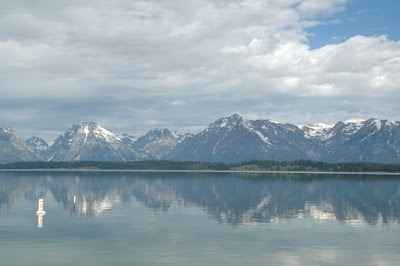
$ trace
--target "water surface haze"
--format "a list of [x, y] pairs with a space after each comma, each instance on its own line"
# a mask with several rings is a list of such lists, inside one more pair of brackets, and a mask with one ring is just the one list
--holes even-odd
[[[213, 265], [400, 265], [400, 229], [399, 225], [400, 205], [400, 179], [395, 176], [354, 176], [346, 175], [226, 173], [66, 172], [0, 172], [0, 255], [5, 265]], [[43, 199], [45, 214], [40, 225], [37, 213], [39, 199]]]

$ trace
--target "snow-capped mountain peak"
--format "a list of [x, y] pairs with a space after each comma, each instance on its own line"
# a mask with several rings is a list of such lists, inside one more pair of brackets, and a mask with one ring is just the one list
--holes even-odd
[[50, 149], [49, 148], [49, 146], [46, 141], [45, 142], [42, 138], [35, 136], [34, 136], [24, 141], [28, 144], [27, 145], [33, 148], [38, 151], [42, 151]]
[[215, 132], [213, 131], [218, 132], [222, 130], [229, 132], [230, 131], [236, 126], [246, 120], [242, 117], [236, 114], [233, 115], [229, 117], [224, 117], [219, 119], [205, 129], [201, 134], [204, 134], [210, 131]]
[[128, 145], [109, 131], [98, 124], [93, 122], [79, 122], [76, 123], [55, 141], [49, 151], [49, 160], [59, 161], [64, 160], [68, 161], [81, 160], [119, 161], [129, 161], [146, 158], [146, 156], [141, 154]]
[[171, 132], [167, 129], [162, 129], [156, 128], [156, 129], [149, 131], [145, 136], [146, 139], [149, 140], [158, 140], [166, 137], [170, 137], [171, 136]]
[[187, 138], [193, 136], [190, 134], [182, 134], [175, 132], [176, 131], [171, 132], [167, 129], [160, 129], [156, 128], [156, 129], [150, 131], [143, 136], [138, 138], [136, 142], [132, 144], [132, 147], [147, 154], [148, 154], [157, 159], [160, 159], [165, 156], [169, 154], [175, 147], [177, 145], [182, 142]]
[[[217, 133], [221, 131], [226, 135], [237, 127], [241, 127], [247, 131], [257, 135], [261, 141], [269, 145], [273, 145], [269, 140], [269, 138], [263, 134], [261, 129], [256, 129], [250, 120], [242, 117], [239, 115], [235, 114], [229, 117], [224, 117], [219, 119], [204, 130], [200, 134], [206, 135], [212, 132]], [[269, 120], [263, 120], [269, 122]], [[214, 153], [216, 150], [214, 148]]]
[[351, 135], [359, 131], [364, 125], [367, 120], [363, 119], [355, 118], [351, 119], [350, 119], [343, 122], [345, 126], [342, 130], [342, 134], [343, 133], [347, 135]]
[[76, 134], [78, 133], [83, 134], [87, 137], [92, 136], [92, 137], [102, 139], [106, 141], [106, 142], [110, 142], [121, 141], [121, 139], [108, 130], [104, 128], [98, 124], [94, 122], [76, 122], [78, 123], [74, 123], [72, 128], [72, 132], [68, 132], [68, 134], [72, 134], [70, 133]]
[[233, 116], [220, 118], [189, 140], [184, 142], [175, 149], [167, 159], [180, 160], [193, 160], [221, 162], [237, 162], [245, 160], [262, 159], [267, 159], [271, 160], [275, 159], [280, 160], [290, 158], [299, 158], [308, 152], [307, 148], [303, 153], [300, 147], [306, 146], [306, 141], [303, 136], [303, 132], [293, 125], [277, 123], [272, 122], [268, 120], [249, 120], [238, 115], [231, 115]]

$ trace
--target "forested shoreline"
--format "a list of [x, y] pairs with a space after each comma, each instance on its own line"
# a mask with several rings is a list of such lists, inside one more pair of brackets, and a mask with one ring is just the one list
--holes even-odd
[[180, 161], [147, 160], [149, 161], [120, 162], [90, 161], [64, 162], [18, 162], [7, 164], [0, 164], [0, 169], [53, 169], [63, 169], [70, 170], [74, 169], [83, 170], [170, 170], [202, 170], [237, 171], [305, 171], [316, 172], [320, 171], [327, 172], [389, 172], [396, 173], [400, 172], [400, 164], [387, 164], [362, 162], [340, 163], [331, 163], [306, 160], [284, 161], [269, 161], [257, 160], [239, 163], [230, 164], [206, 162]]

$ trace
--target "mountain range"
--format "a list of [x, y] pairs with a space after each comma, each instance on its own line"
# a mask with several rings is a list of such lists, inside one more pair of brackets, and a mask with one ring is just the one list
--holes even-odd
[[400, 122], [372, 118], [368, 119], [353, 119], [345, 121], [340, 121], [331, 125], [321, 124], [297, 125], [272, 121], [264, 119], [256, 120], [250, 120], [235, 114], [229, 117], [222, 117], [197, 134], [182, 134], [165, 129], [155, 129], [138, 138], [126, 133], [118, 136], [99, 125], [93, 122], [84, 122], [76, 123], [63, 134], [58, 137], [50, 147], [41, 137], [32, 137], [24, 141], [18, 137], [11, 128], [0, 128], [0, 163], [6, 163], [18, 161], [81, 161], [126, 161], [151, 160], [202, 161], [232, 163], [254, 160], [267, 160], [288, 161], [298, 159], [307, 159], [330, 162], [359, 162], [400, 163]]

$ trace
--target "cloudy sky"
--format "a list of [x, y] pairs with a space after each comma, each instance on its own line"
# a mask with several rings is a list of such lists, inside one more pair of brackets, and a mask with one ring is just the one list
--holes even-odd
[[396, 0], [223, 0], [153, 0], [143, 1], [121, 0], [58, 0], [0, 0], [0, 127], [12, 127], [23, 139], [37, 134], [50, 142], [77, 121], [95, 121], [117, 134], [125, 132], [139, 135], [155, 128], [167, 128], [178, 131], [196, 133], [220, 117], [237, 113], [251, 119], [262, 118], [299, 124], [320, 122], [331, 123], [356, 117], [363, 118], [373, 117], [400, 120], [400, 1]]

